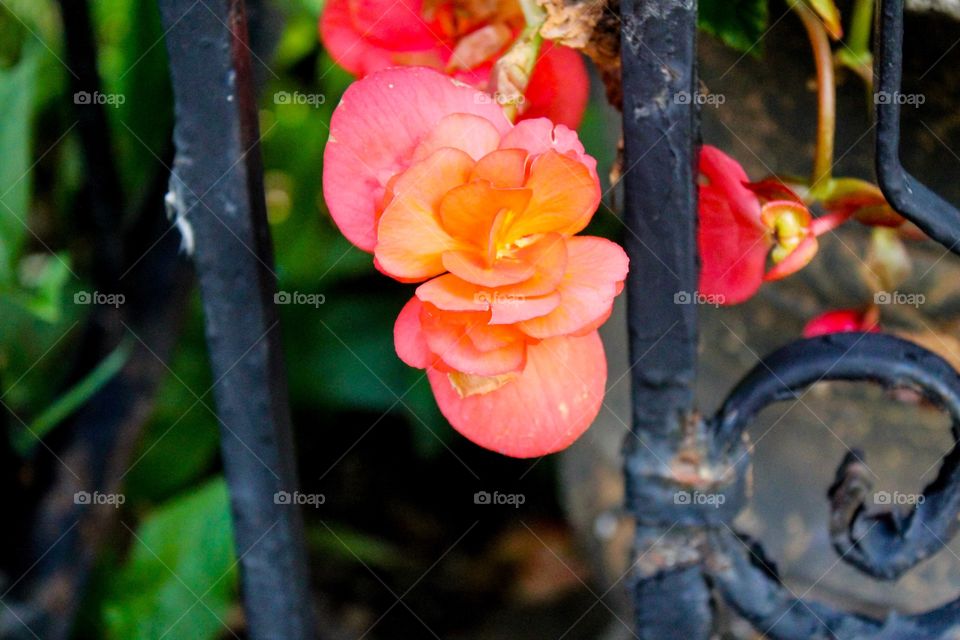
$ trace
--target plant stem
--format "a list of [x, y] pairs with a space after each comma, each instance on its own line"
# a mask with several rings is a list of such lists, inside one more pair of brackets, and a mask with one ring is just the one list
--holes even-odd
[[818, 122], [814, 166], [811, 181], [811, 191], [815, 193], [818, 187], [823, 188], [830, 182], [832, 172], [835, 130], [835, 82], [832, 52], [826, 30], [814, 12], [801, 2], [793, 1], [791, 5], [801, 19], [807, 32], [814, 55], [817, 73], [818, 105]]
[[510, 49], [495, 63], [491, 75], [491, 92], [502, 106], [509, 120], [514, 122], [518, 115], [543, 42], [540, 30], [546, 18], [543, 8], [534, 0], [521, 0], [520, 4], [527, 24]]
[[872, 30], [874, 5], [876, 0], [856, 0], [851, 14], [851, 24], [847, 41], [848, 48], [853, 50], [857, 56], [869, 55], [870, 49], [870, 38]]

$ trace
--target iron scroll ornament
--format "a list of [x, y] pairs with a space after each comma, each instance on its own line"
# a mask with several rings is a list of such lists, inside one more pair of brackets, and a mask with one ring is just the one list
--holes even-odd
[[[950, 414], [955, 446], [944, 458], [937, 478], [924, 489], [924, 502], [907, 515], [894, 510], [870, 511], [864, 503], [870, 488], [859, 469], [863, 466], [857, 455], [849, 455], [841, 466], [831, 492], [831, 537], [842, 560], [879, 579], [894, 579], [938, 551], [956, 533], [960, 497], [960, 375], [939, 356], [911, 342], [884, 334], [844, 333], [797, 341], [784, 347], [764, 359], [737, 386], [707, 426], [714, 437], [714, 458], [727, 458], [743, 446], [743, 430], [766, 405], [789, 399], [818, 381], [870, 381], [888, 388], [909, 387]], [[800, 600], [778, 582], [775, 566], [765, 558], [760, 546], [725, 527], [709, 527], [707, 533], [706, 572], [726, 601], [768, 637], [783, 640], [817, 639], [848, 640], [873, 638], [912, 640], [956, 638], [960, 628], [960, 598], [932, 611], [914, 616], [890, 615], [885, 621], [843, 612], [823, 604]]]
[[[960, 511], [960, 374], [941, 357], [915, 344], [889, 335], [852, 333], [796, 341], [769, 355], [735, 387], [717, 414], [705, 425], [712, 436], [713, 460], [730, 459], [743, 449], [743, 430], [762, 408], [772, 403], [794, 397], [797, 392], [821, 380], [869, 381], [890, 388], [908, 386], [948, 413], [955, 446], [943, 457], [937, 478], [923, 489], [924, 500], [911, 512], [869, 509], [864, 502], [871, 489], [860, 453], [851, 452], [841, 464], [830, 492], [830, 535], [833, 546], [842, 560], [875, 579], [894, 580], [943, 548], [958, 532]], [[775, 566], [765, 558], [761, 546], [726, 527], [706, 527], [705, 573], [724, 600], [767, 637], [783, 640], [827, 639], [832, 640], [943, 640], [960, 637], [960, 598], [917, 616], [892, 613], [882, 620], [839, 610], [822, 603], [805, 601], [792, 594], [778, 579]], [[875, 60], [877, 133], [876, 164], [879, 185], [892, 207], [950, 251], [960, 254], [960, 212], [908, 173], [899, 161], [900, 103], [891, 97], [901, 92], [904, 0], [882, 0]]]

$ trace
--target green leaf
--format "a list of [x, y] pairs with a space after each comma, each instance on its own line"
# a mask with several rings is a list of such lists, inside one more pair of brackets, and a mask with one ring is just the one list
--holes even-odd
[[145, 519], [132, 538], [130, 556], [111, 585], [102, 610], [106, 636], [109, 640], [154, 640], [161, 638], [204, 640], [220, 637], [225, 632], [224, 621], [237, 593], [237, 574], [227, 491], [223, 478], [217, 478], [188, 495], [168, 501]]
[[31, 188], [32, 120], [37, 66], [36, 61], [37, 45], [25, 46], [20, 63], [9, 69], [0, 69], [0, 157], [4, 158], [0, 164], [0, 283], [10, 283], [14, 275], [15, 263], [21, 249], [26, 231]]
[[89, 373], [60, 397], [28, 425], [27, 429], [17, 431], [14, 440], [14, 447], [24, 456], [46, 435], [65, 419], [82, 406], [111, 379], [120, 371], [129, 357], [131, 345], [129, 341], [124, 341]]
[[14, 293], [14, 298], [38, 319], [51, 323], [59, 322], [62, 318], [64, 288], [70, 278], [69, 255], [65, 254], [35, 254], [27, 256], [20, 262], [20, 282], [23, 289]]
[[699, 5], [698, 24], [701, 29], [721, 39], [727, 45], [741, 52], [753, 52], [757, 54], [761, 51], [760, 40], [767, 27], [768, 19], [768, 7], [767, 0], [701, 0]]

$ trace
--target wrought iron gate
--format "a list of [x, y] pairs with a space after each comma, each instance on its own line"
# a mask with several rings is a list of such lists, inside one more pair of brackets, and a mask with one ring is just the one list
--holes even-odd
[[[625, 184], [626, 245], [633, 265], [628, 285], [631, 352], [646, 365], [633, 369], [633, 430], [624, 464], [629, 508], [637, 523], [635, 545], [639, 557], [632, 580], [638, 637], [653, 640], [699, 640], [712, 636], [716, 603], [725, 602], [768, 637], [780, 639], [837, 638], [948, 638], [960, 634], [960, 599], [922, 615], [873, 619], [795, 598], [779, 581], [759, 545], [734, 533], [732, 520], [745, 504], [750, 455], [743, 430], [760, 409], [822, 380], [850, 380], [916, 388], [951, 415], [954, 439], [960, 437], [960, 376], [941, 358], [909, 342], [878, 334], [844, 334], [795, 342], [770, 355], [736, 386], [716, 416], [701, 418], [693, 405], [698, 339], [696, 306], [673, 304], [675, 292], [697, 290], [696, 181], [698, 118], [696, 102], [666, 99], [679, 92], [696, 93], [696, 0], [621, 0], [625, 157]], [[174, 214], [189, 221], [193, 234], [215, 378], [219, 413], [224, 417], [223, 452], [232, 499], [250, 638], [294, 640], [314, 637], [299, 515], [269, 499], [278, 490], [294, 491], [295, 476], [283, 369], [272, 297], [275, 287], [264, 201], [255, 104], [243, 0], [160, 0], [176, 98], [176, 161], [169, 200]], [[960, 505], [960, 446], [944, 458], [939, 477], [924, 490], [925, 502], [906, 517], [863, 509], [868, 486], [855, 456], [844, 461], [831, 492], [831, 540], [844, 561], [875, 578], [893, 580], [936, 551], [955, 533]], [[899, 104], [891, 101], [878, 105], [877, 172], [882, 189], [895, 209], [949, 249], [960, 253], [960, 213], [904, 171], [898, 160]], [[877, 91], [898, 92], [902, 66], [903, 0], [883, 0], [876, 59]], [[693, 489], [725, 495], [723, 507], [675, 503], [676, 491]], [[256, 344], [254, 356], [233, 367], [249, 344]], [[259, 443], [256, 454], [240, 444], [244, 440]], [[257, 457], [283, 473], [269, 475]]]

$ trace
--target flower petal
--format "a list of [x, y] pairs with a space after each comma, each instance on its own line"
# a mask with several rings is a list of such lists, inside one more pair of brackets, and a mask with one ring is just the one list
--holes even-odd
[[490, 153], [479, 160], [471, 176], [471, 180], [485, 180], [491, 183], [494, 187], [503, 188], [513, 188], [522, 187], [526, 176], [526, 160], [528, 156], [527, 152], [521, 149], [500, 149]]
[[378, 227], [378, 241], [375, 251], [378, 266], [384, 273], [406, 281], [426, 278], [445, 272], [441, 257], [443, 252], [460, 248], [459, 243], [444, 230], [436, 212], [444, 195], [465, 180], [473, 166], [473, 160], [463, 151], [448, 148], [439, 150], [426, 159], [412, 166], [390, 185], [392, 198], [381, 216]]
[[598, 334], [594, 332], [582, 337], [563, 337], [550, 339], [527, 347], [527, 362], [521, 374], [515, 379], [490, 392], [461, 397], [447, 375], [434, 369], [427, 371], [439, 408], [454, 428], [470, 440], [482, 447], [511, 457], [526, 458], [541, 456], [564, 449], [574, 442], [593, 422], [601, 407], [607, 375], [605, 354]]
[[535, 67], [525, 94], [526, 109], [521, 114], [522, 120], [543, 117], [574, 130], [579, 126], [588, 101], [589, 93], [589, 80], [582, 56], [575, 50], [546, 41], [544, 45]]
[[447, 147], [459, 149], [471, 156], [474, 160], [478, 160], [497, 149], [501, 136], [500, 131], [487, 119], [477, 115], [465, 113], [455, 113], [443, 117], [418, 145], [413, 156], [413, 163], [422, 160], [441, 148]]
[[501, 134], [509, 131], [511, 126], [498, 105], [479, 100], [475, 89], [462, 85], [431, 69], [423, 68], [393, 68], [372, 74], [349, 86], [331, 119], [330, 134], [324, 154], [323, 188], [325, 201], [333, 219], [347, 238], [361, 249], [371, 252], [376, 244], [376, 214], [381, 204], [387, 182], [408, 167], [415, 148], [434, 128], [444, 116], [455, 113], [473, 114], [487, 119]]
[[[525, 366], [527, 345], [521, 333], [510, 328], [491, 327], [486, 324], [487, 313], [448, 312], [429, 305], [424, 305], [420, 318], [425, 340], [431, 352], [437, 355], [443, 362], [454, 370], [474, 375], [491, 376], [520, 371]], [[515, 339], [503, 341], [503, 330], [511, 332]], [[477, 347], [504, 344], [493, 349], [485, 350]], [[493, 335], [483, 337], [488, 332]]]
[[361, 77], [378, 70], [392, 66], [391, 50], [378, 45], [364, 37], [362, 32], [357, 30], [351, 14], [349, 0], [327, 0], [320, 22], [320, 35], [326, 49], [335, 62], [351, 73]]
[[505, 209], [519, 214], [527, 208], [533, 194], [530, 189], [498, 189], [486, 181], [473, 181], [451, 189], [440, 202], [440, 218], [446, 231], [456, 237], [472, 243], [482, 250], [486, 250], [490, 242], [490, 231], [494, 220], [500, 211]]
[[421, 17], [423, 13], [423, 0], [348, 0], [351, 15], [355, 28], [367, 40], [395, 51], [414, 51], [442, 46], [442, 41], [436, 36], [437, 31]]
[[561, 124], [556, 125], [546, 118], [536, 118], [519, 121], [502, 139], [500, 145], [500, 149], [524, 149], [531, 155], [541, 154], [551, 150], [575, 158], [587, 166], [592, 175], [596, 176], [596, 160], [585, 152], [576, 132]]
[[625, 279], [628, 267], [628, 258], [620, 246], [605, 239], [587, 236], [567, 239], [567, 267], [563, 279], [558, 288], [561, 299], [558, 308], [547, 315], [520, 323], [518, 327], [533, 338], [545, 338], [576, 333], [589, 326], [594, 326], [608, 315], [614, 299], [622, 289], [620, 283]]
[[436, 357], [429, 349], [421, 327], [420, 316], [423, 306], [422, 302], [414, 296], [402, 309], [395, 323], [394, 330], [395, 347], [398, 355], [402, 361], [412, 367], [423, 369], [435, 365]]
[[565, 235], [573, 235], [585, 227], [596, 210], [601, 196], [599, 183], [597, 179], [582, 162], [554, 151], [548, 151], [534, 159], [525, 187], [531, 190], [533, 195], [525, 211], [510, 225], [506, 235], [509, 240], [515, 240], [534, 233], [556, 232]]

